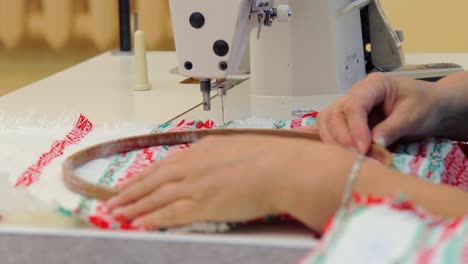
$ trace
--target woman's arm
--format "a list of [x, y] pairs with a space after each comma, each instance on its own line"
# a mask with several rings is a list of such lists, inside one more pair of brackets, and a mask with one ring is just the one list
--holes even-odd
[[[330, 162], [318, 168], [309, 168], [308, 172], [304, 169], [296, 175], [302, 175], [291, 181], [285, 182], [287, 194], [279, 211], [284, 209], [309, 226], [317, 230], [322, 230], [326, 222], [339, 208], [347, 178], [356, 155], [340, 148], [336, 148], [322, 153], [330, 158]], [[363, 164], [353, 191], [362, 195], [370, 194], [381, 197], [388, 197], [394, 195], [403, 194], [411, 202], [426, 209], [432, 213], [446, 217], [462, 216], [468, 212], [468, 193], [454, 187], [439, 185], [410, 176], [402, 174], [395, 170], [383, 166], [371, 160], [366, 160]], [[315, 172], [320, 176], [324, 172], [327, 177], [314, 177]], [[327, 145], [322, 147], [329, 148]], [[339, 161], [335, 160], [339, 157]]]
[[445, 113], [441, 121], [440, 129], [437, 130], [437, 136], [445, 137], [460, 141], [468, 141], [468, 72], [463, 72], [461, 73], [455, 74], [442, 79], [435, 84], [442, 91], [442, 95], [449, 99], [444, 101], [448, 102], [445, 107]]
[[[347, 178], [357, 154], [335, 145], [331, 145], [300, 139], [258, 136], [221, 136], [203, 139], [188, 150], [174, 154], [144, 171], [121, 187], [120, 194], [107, 202], [107, 208], [118, 218], [129, 220], [136, 227], [155, 228], [177, 226], [196, 222], [211, 221], [245, 221], [271, 214], [289, 213], [315, 230], [322, 230], [326, 222], [339, 208]], [[411, 201], [437, 214], [448, 216], [460, 215], [468, 211], [468, 194], [453, 188], [435, 185], [400, 173], [385, 167], [373, 160], [365, 160], [359, 175], [354, 190], [361, 194], [371, 194], [386, 197], [403, 193]], [[211, 158], [203, 159], [208, 152]]]

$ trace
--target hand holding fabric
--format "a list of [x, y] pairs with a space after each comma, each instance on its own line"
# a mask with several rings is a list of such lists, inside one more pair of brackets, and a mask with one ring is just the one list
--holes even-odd
[[400, 139], [420, 139], [434, 135], [447, 107], [448, 100], [443, 91], [433, 83], [409, 79], [394, 77], [379, 73], [369, 75], [367, 78], [353, 86], [349, 93], [339, 99], [333, 104], [326, 108], [319, 114], [317, 124], [308, 129], [318, 129], [322, 140], [328, 143], [334, 143], [356, 149], [363, 154], [368, 151], [372, 142], [385, 146], [389, 145]]
[[[292, 186], [307, 178], [313, 182], [305, 191], [316, 197], [317, 207], [326, 207], [325, 203], [319, 203], [320, 195], [334, 177], [330, 176], [341, 166], [344, 170], [340, 174], [344, 175], [350, 165], [345, 162], [340, 166], [333, 164], [326, 165], [333, 152], [324, 150], [330, 147], [320, 143], [302, 140], [259, 136], [222, 136], [205, 138], [184, 152], [176, 153], [140, 174], [122, 186], [121, 194], [107, 203], [108, 209], [113, 210], [113, 214], [131, 221], [135, 227], [153, 228], [158, 227], [171, 227], [198, 222], [215, 221], [246, 221], [272, 214], [294, 212], [291, 194], [296, 191]], [[335, 208], [317, 213], [317, 219], [322, 222], [333, 213]], [[313, 212], [313, 203], [308, 204]], [[341, 194], [337, 190], [337, 201]], [[319, 154], [324, 151], [328, 154]]]

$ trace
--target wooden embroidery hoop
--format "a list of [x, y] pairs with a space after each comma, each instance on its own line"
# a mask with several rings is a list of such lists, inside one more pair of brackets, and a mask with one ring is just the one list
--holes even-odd
[[[203, 130], [185, 131], [176, 131], [146, 135], [124, 138], [111, 141], [89, 147], [70, 156], [65, 160], [62, 167], [64, 183], [70, 190], [83, 196], [100, 200], [107, 200], [118, 194], [118, 190], [112, 188], [91, 183], [78, 176], [74, 172], [75, 169], [95, 159], [107, 157], [134, 150], [163, 145], [178, 145], [182, 144], [193, 143], [207, 136], [247, 135], [271, 136], [320, 141], [319, 133], [305, 131], [291, 130], [267, 129], [201, 129]], [[392, 159], [391, 154], [383, 147], [376, 145], [372, 145], [370, 151], [367, 156], [380, 162], [386, 166], [390, 166]]]

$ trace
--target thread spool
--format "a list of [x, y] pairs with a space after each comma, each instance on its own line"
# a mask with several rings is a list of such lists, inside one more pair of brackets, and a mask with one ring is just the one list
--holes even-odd
[[147, 62], [146, 53], [145, 34], [139, 30], [134, 33], [134, 81], [133, 90], [138, 91], [143, 91], [150, 90], [151, 86], [148, 79]]

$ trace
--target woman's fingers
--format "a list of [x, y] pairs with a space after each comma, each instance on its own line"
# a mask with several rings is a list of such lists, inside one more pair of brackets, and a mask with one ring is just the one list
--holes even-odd
[[204, 221], [206, 219], [200, 219], [200, 215], [198, 212], [197, 205], [192, 200], [186, 199], [182, 199], [169, 204], [166, 206], [146, 215], [140, 217], [136, 219], [131, 224], [136, 227], [149, 229], [160, 228], [166, 228], [179, 226], [196, 222]]
[[326, 143], [331, 144], [335, 144], [336, 142], [333, 137], [328, 128], [327, 120], [329, 119], [330, 109], [326, 108], [318, 115], [317, 119], [317, 123], [320, 136], [321, 140]]
[[[385, 147], [394, 143], [396, 140], [409, 134], [409, 131], [412, 126], [412, 124], [416, 124], [417, 116], [413, 115], [410, 111], [417, 111], [415, 110], [410, 110], [410, 108], [405, 106], [400, 106], [382, 122], [373, 128], [372, 133], [374, 143], [381, 145]], [[418, 122], [422, 125], [423, 122]]]
[[353, 148], [355, 147], [354, 142], [349, 132], [348, 126], [345, 114], [341, 109], [337, 108], [331, 114], [327, 121], [327, 126], [328, 130], [333, 138], [335, 142], [345, 147], [349, 147]]
[[183, 153], [182, 152], [178, 152], [170, 155], [164, 159], [160, 161], [159, 161], [143, 170], [142, 172], [135, 175], [134, 176], [118, 185], [117, 187], [120, 191], [142, 180], [148, 176], [154, 174], [158, 169], [158, 168], [166, 166], [172, 163], [177, 163], [181, 161], [184, 157]]
[[183, 187], [182, 184], [170, 183], [155, 190], [148, 195], [140, 199], [136, 202], [123, 207], [117, 208], [112, 212], [115, 217], [123, 217], [128, 220], [132, 220], [140, 216], [159, 209], [171, 203], [184, 198], [188, 198], [186, 188]]
[[126, 205], [148, 195], [158, 188], [164, 185], [173, 182], [181, 181], [184, 177], [182, 173], [178, 173], [178, 171], [175, 166], [168, 165], [168, 166], [162, 168], [160, 167], [156, 170], [151, 170], [151, 175], [141, 180], [136, 182], [124, 189], [115, 197], [109, 200], [106, 204], [108, 210], [112, 210], [118, 207], [121, 207]]
[[347, 125], [350, 135], [360, 153], [367, 153], [371, 147], [372, 140], [368, 117], [372, 110], [387, 100], [391, 92], [393, 84], [390, 78], [382, 74], [371, 74], [368, 78], [356, 84], [351, 91], [342, 102], [341, 106], [346, 117]]
[[[142, 180], [146, 177], [152, 173], [149, 173], [149, 168], [144, 169], [142, 172], [132, 176], [132, 177], [120, 183], [115, 187], [117, 188], [115, 189], [122, 190]], [[157, 165], [158, 164], [150, 166], [153, 167]]]
[[346, 112], [347, 128], [352, 139], [355, 145], [360, 153], [366, 153], [369, 151], [371, 143], [371, 136], [370, 129], [368, 123], [368, 113], [365, 109], [358, 105], [350, 105], [345, 107], [344, 111]]

